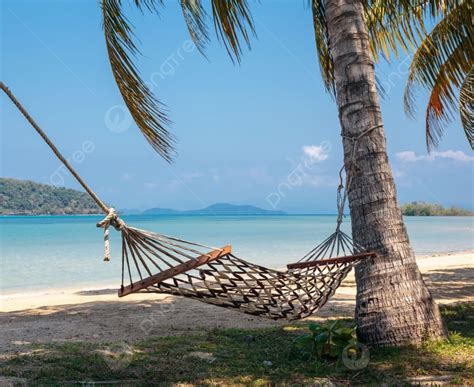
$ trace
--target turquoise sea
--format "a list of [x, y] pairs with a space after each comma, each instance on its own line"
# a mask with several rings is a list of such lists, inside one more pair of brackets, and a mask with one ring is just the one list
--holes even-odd
[[[112, 230], [112, 260], [108, 263], [103, 262], [103, 230], [95, 228], [95, 223], [102, 218], [97, 216], [12, 216], [0, 218], [0, 284], [2, 293], [20, 292], [56, 288], [107, 285], [118, 285], [120, 276], [120, 246], [118, 233]], [[335, 216], [316, 215], [282, 216], [145, 216], [124, 216], [126, 222], [134, 226], [212, 246], [232, 245], [235, 254], [253, 262], [273, 267], [284, 267], [287, 263], [295, 262], [335, 229]], [[474, 249], [474, 217], [407, 217], [406, 222], [412, 244], [417, 254], [421, 255]], [[345, 228], [350, 227], [347, 218]]]

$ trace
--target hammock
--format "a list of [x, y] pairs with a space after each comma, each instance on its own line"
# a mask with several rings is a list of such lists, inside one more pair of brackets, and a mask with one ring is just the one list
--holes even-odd
[[139, 292], [149, 292], [164, 293], [192, 298], [211, 304], [240, 311], [248, 314], [270, 318], [294, 320], [309, 316], [323, 306], [333, 294], [353, 267], [363, 260], [376, 257], [375, 252], [368, 252], [362, 247], [354, 243], [351, 238], [340, 230], [347, 193], [347, 187], [341, 197], [342, 183], [338, 190], [338, 215], [336, 231], [297, 262], [287, 265], [286, 270], [277, 270], [250, 263], [234, 255], [231, 246], [219, 248], [211, 247], [129, 226], [117, 215], [114, 209], [106, 206], [82, 179], [5, 85], [0, 81], [0, 87], [8, 96], [56, 155], [107, 216], [96, 226], [104, 229], [104, 261], [110, 260], [109, 226], [121, 232], [122, 242], [122, 272], [121, 285], [118, 293], [119, 297]]
[[118, 293], [120, 297], [139, 292], [165, 293], [192, 298], [222, 307], [235, 309], [248, 314], [270, 318], [294, 320], [308, 316], [323, 306], [334, 293], [354, 265], [368, 257], [375, 257], [375, 253], [365, 252], [358, 247], [358, 254], [326, 259], [320, 259], [326, 256], [350, 254], [355, 247], [351, 239], [339, 229], [318, 246], [311, 251], [297, 263], [289, 264], [286, 270], [275, 270], [251, 263], [232, 254], [231, 246], [214, 248], [130, 227], [122, 230], [122, 285]]

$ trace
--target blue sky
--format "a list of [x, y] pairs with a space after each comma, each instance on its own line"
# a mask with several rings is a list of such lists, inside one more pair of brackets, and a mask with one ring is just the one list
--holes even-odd
[[[310, 10], [302, 2], [272, 1], [252, 6], [258, 37], [253, 42], [251, 51], [245, 51], [241, 66], [234, 66], [214, 35], [207, 51], [209, 62], [191, 45], [177, 1], [169, 1], [159, 15], [142, 14], [131, 8], [127, 13], [135, 25], [143, 55], [137, 62], [144, 78], [157, 95], [167, 106], [173, 123], [172, 130], [178, 138], [178, 155], [173, 165], [168, 165], [153, 152], [127, 114], [110, 70], [102, 32], [100, 8], [97, 1], [1, 1], [1, 78], [14, 92], [81, 174], [104, 200], [120, 208], [170, 207], [180, 209], [195, 209], [217, 202], [255, 205], [300, 213], [334, 213], [337, 175], [342, 159], [340, 131], [335, 104], [324, 91], [315, 52]], [[420, 200], [473, 208], [474, 155], [467, 144], [458, 121], [449, 126], [440, 147], [428, 156], [424, 140], [424, 97], [420, 97], [420, 111], [415, 122], [405, 116], [402, 105], [403, 91], [409, 58], [404, 57], [389, 64], [378, 63], [377, 73], [387, 92], [382, 107], [390, 158], [397, 184], [400, 202]], [[15, 109], [2, 96], [0, 175], [77, 188], [78, 186]]]

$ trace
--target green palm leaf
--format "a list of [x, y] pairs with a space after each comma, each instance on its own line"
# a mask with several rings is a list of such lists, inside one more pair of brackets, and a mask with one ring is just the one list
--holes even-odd
[[467, 138], [472, 148], [474, 148], [474, 64], [470, 70], [465, 79], [460, 89], [459, 104], [459, 108], [461, 119], [462, 124]]
[[181, 0], [181, 6], [183, 13], [184, 18], [190, 35], [195, 45], [201, 54], [205, 55], [204, 50], [209, 40], [208, 32], [206, 22], [207, 13], [199, 0]]
[[[404, 100], [407, 113], [412, 116], [416, 113], [416, 100], [414, 92], [416, 86], [424, 87], [431, 93], [426, 110], [426, 136], [428, 149], [438, 145], [446, 124], [452, 121], [453, 111], [459, 107], [456, 92], [461, 86], [474, 60], [474, 48], [472, 38], [474, 31], [471, 20], [471, 5], [467, 0], [458, 6], [450, 9], [449, 13], [443, 18], [439, 22], [430, 33], [420, 44], [414, 56], [410, 67]], [[467, 134], [470, 130], [464, 124], [464, 129]]]
[[330, 55], [329, 46], [329, 38], [325, 14], [325, 5], [324, 0], [312, 0], [311, 6], [312, 10], [314, 31], [315, 33], [316, 47], [321, 73], [326, 90], [333, 96], [336, 94], [335, 89], [334, 74], [333, 61]]
[[[164, 106], [153, 95], [142, 79], [139, 72], [132, 59], [140, 53], [135, 44], [132, 27], [123, 13], [122, 6], [122, 0], [102, 0], [103, 25], [110, 64], [117, 84], [123, 98], [132, 116], [140, 130], [151, 145], [166, 161], [170, 162], [174, 154], [174, 138], [167, 128], [171, 122], [164, 111]], [[250, 49], [250, 36], [255, 34], [254, 26], [246, 0], [212, 0], [213, 21], [218, 38], [222, 40], [231, 59], [240, 62], [242, 51], [241, 40], [242, 38]], [[179, 0], [190, 36], [198, 49], [203, 55], [205, 47], [209, 40], [206, 22], [207, 15], [200, 0]], [[165, 5], [163, 0], [134, 0], [134, 4], [142, 11], [156, 12], [159, 6]]]
[[380, 53], [389, 60], [392, 52], [399, 57], [399, 48], [408, 53], [414, 48], [417, 41], [425, 32], [423, 15], [424, 11], [423, 5], [424, 1], [414, 0], [386, 1], [388, 0], [375, 0], [364, 3], [366, 25], [369, 35], [369, 39], [374, 60], [378, 61]]
[[451, 122], [454, 117], [454, 112], [457, 102], [457, 98], [456, 89], [460, 86], [462, 74], [459, 74], [459, 64], [456, 57], [463, 52], [464, 48], [460, 45], [453, 53], [440, 67], [433, 82], [434, 86], [431, 90], [426, 109], [425, 127], [426, 137], [426, 142], [428, 150], [438, 145], [444, 131], [444, 126]]
[[[218, 39], [222, 41], [231, 59], [240, 62], [242, 51], [241, 39], [243, 39], [250, 50], [250, 35], [256, 36], [254, 25], [246, 0], [212, 0], [211, 3], [214, 25]], [[209, 41], [208, 29], [206, 24], [207, 14], [200, 0], [181, 0], [181, 5], [185, 21], [190, 35], [200, 52], [204, 55], [204, 50], [206, 45]]]
[[426, 17], [437, 18], [442, 16], [459, 6], [464, 0], [399, 0], [395, 1], [387, 0], [370, 0], [363, 3], [365, 10], [365, 16], [366, 26], [369, 34], [372, 51], [375, 60], [378, 60], [378, 56], [381, 54], [388, 59], [393, 52], [398, 57], [400, 48], [406, 52], [410, 52], [418, 45], [419, 41], [426, 35], [425, 22]]
[[246, 0], [211, 0], [214, 24], [218, 39], [222, 41], [231, 59], [240, 62], [242, 52], [242, 48], [240, 38], [242, 38], [250, 50], [250, 35], [256, 36], [254, 25]]
[[[136, 56], [139, 52], [133, 40], [132, 28], [123, 13], [121, 0], [102, 0], [103, 25], [107, 49], [114, 77], [123, 98], [132, 116], [140, 130], [151, 145], [167, 162], [171, 161], [174, 150], [174, 138], [166, 128], [170, 122], [163, 110], [163, 106], [153, 95], [143, 81], [131, 57]], [[151, 1], [136, 1], [137, 6], [153, 9], [156, 4]]]

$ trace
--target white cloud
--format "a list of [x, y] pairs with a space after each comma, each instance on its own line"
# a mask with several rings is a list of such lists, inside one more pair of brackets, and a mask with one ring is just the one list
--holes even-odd
[[308, 145], [302, 147], [302, 148], [304, 155], [314, 162], [320, 162], [326, 160], [329, 156], [327, 150], [324, 146]]
[[423, 158], [423, 156], [416, 156], [415, 152], [411, 151], [402, 151], [404, 152], [400, 152], [396, 153], [397, 158], [405, 162], [412, 162], [417, 161]]
[[465, 162], [473, 161], [474, 157], [468, 155], [461, 151], [446, 150], [448, 151], [439, 152], [433, 151], [435, 152], [431, 152], [431, 156], [436, 157], [453, 159], [454, 160]]
[[433, 161], [438, 158], [442, 158], [449, 159], [461, 162], [469, 162], [474, 161], [474, 157], [470, 156], [466, 154], [462, 151], [447, 150], [445, 151], [434, 151], [427, 155], [418, 155], [413, 151], [406, 151], [395, 153], [398, 159], [404, 162], [429, 161]]

